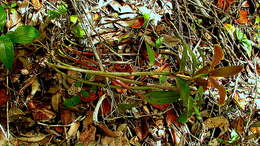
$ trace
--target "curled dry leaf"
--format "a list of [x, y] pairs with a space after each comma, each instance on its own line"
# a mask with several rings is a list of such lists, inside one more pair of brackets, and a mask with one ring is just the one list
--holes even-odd
[[223, 67], [213, 70], [209, 73], [209, 76], [214, 77], [228, 77], [233, 76], [237, 74], [242, 71], [243, 67], [244, 66], [231, 66], [227, 67]]
[[211, 64], [211, 68], [213, 68], [220, 63], [220, 61], [224, 59], [224, 55], [222, 49], [220, 45], [215, 45], [214, 48], [214, 54]]
[[46, 135], [41, 133], [30, 137], [18, 137], [17, 139], [21, 141], [28, 142], [38, 142], [42, 140], [48, 136], [49, 135]]
[[32, 113], [34, 120], [42, 121], [45, 122], [43, 121], [48, 121], [55, 118], [56, 114], [55, 116], [55, 113], [45, 108], [40, 108], [42, 109], [34, 109]]
[[236, 0], [217, 0], [217, 7], [221, 8], [225, 11], [227, 11], [235, 1]]
[[204, 129], [220, 128], [221, 130], [221, 132], [219, 136], [223, 135], [228, 129], [229, 127], [229, 123], [228, 119], [227, 119], [223, 116], [219, 116], [217, 117], [209, 118], [203, 122], [203, 129]]
[[59, 105], [61, 101], [61, 94], [62, 93], [58, 92], [57, 93], [53, 95], [51, 100], [52, 106], [53, 109], [57, 112], [59, 109]]
[[67, 134], [68, 138], [69, 137], [75, 136], [77, 132], [80, 125], [80, 123], [78, 122], [74, 123], [73, 123], [70, 128]]
[[113, 137], [117, 137], [121, 135], [122, 133], [117, 131], [113, 131], [109, 129], [106, 125], [100, 123], [96, 125], [108, 136]]
[[209, 77], [208, 81], [208, 85], [209, 87], [218, 89], [219, 95], [219, 105], [221, 105], [221, 106], [225, 104], [226, 93], [225, 89], [223, 85], [219, 85], [219, 83], [214, 79], [210, 77]]

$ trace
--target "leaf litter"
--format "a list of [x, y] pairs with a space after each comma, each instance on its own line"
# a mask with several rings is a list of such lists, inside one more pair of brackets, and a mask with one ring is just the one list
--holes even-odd
[[123, 145], [190, 145], [257, 144], [259, 140], [259, 60], [259, 39], [257, 10], [259, 9], [259, 2], [250, 0], [241, 2], [230, 0], [204, 1], [175, 1], [161, 0], [157, 1], [139, 0], [126, 1], [121, 0], [78, 1], [70, 0], [26, 0], [22, 1], [0, 1], [0, 30], [2, 39], [0, 39], [0, 107], [1, 113], [0, 130], [0, 144], [23, 145]]

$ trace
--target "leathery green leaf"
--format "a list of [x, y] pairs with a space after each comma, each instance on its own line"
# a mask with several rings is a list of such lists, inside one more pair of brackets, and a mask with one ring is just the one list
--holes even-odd
[[6, 24], [7, 13], [6, 12], [2, 6], [0, 6], [0, 32], [3, 32], [5, 24]]
[[145, 101], [149, 102], [151, 104], [170, 104], [174, 102], [178, 101], [178, 100], [180, 97], [178, 92], [174, 91], [152, 91], [154, 92], [150, 92], [146, 94], [145, 95]]
[[147, 55], [148, 53], [149, 61], [149, 66], [150, 66], [154, 65], [155, 61], [155, 54], [152, 48], [149, 44], [146, 43]]
[[6, 34], [6, 36], [8, 36], [11, 40], [14, 43], [25, 44], [30, 43], [34, 40], [40, 36], [40, 34], [38, 30], [32, 26], [26, 25], [22, 25], [24, 26], [19, 26], [15, 31], [11, 31]]
[[0, 37], [0, 58], [1, 62], [5, 65], [7, 69], [12, 70], [12, 68], [14, 60], [14, 49], [12, 41], [7, 37], [3, 35], [1, 36]]

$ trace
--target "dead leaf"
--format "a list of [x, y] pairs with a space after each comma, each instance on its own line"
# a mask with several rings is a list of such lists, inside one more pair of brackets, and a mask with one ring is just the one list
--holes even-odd
[[209, 87], [218, 89], [219, 95], [219, 105], [222, 106], [225, 104], [226, 92], [226, 91], [223, 85], [219, 85], [219, 83], [214, 79], [210, 77], [209, 77], [208, 81], [208, 85]]
[[132, 28], [138, 29], [142, 27], [143, 26], [145, 22], [143, 17], [142, 17], [132, 20], [130, 25], [128, 25]]
[[236, 129], [236, 131], [240, 134], [238, 135], [243, 135], [245, 131], [244, 130], [244, 119], [242, 117], [238, 117], [238, 118], [232, 121], [231, 123], [232, 127]]
[[96, 125], [108, 136], [113, 137], [117, 137], [121, 135], [123, 133], [119, 132], [110, 130], [106, 125], [100, 123]]
[[166, 114], [166, 122], [169, 127], [172, 125], [170, 124], [175, 124], [178, 128], [180, 125], [178, 121], [177, 122], [177, 117], [174, 112], [172, 108], [171, 110], [169, 110]]
[[48, 135], [46, 135], [41, 133], [30, 137], [17, 137], [18, 140], [26, 142], [38, 142], [46, 138]]
[[240, 10], [239, 13], [239, 18], [235, 21], [239, 23], [245, 24], [249, 23], [249, 20], [248, 15], [249, 15], [247, 10]]
[[243, 67], [244, 66], [227, 66], [229, 67], [224, 67], [218, 68], [214, 70], [210, 71], [209, 76], [214, 77], [228, 77], [233, 76], [237, 74], [242, 71]]
[[31, 95], [34, 96], [37, 91], [41, 91], [40, 87], [40, 83], [39, 83], [37, 78], [36, 77], [32, 84], [32, 86]]
[[96, 131], [96, 127], [95, 127], [91, 125], [91, 126], [87, 128], [82, 132], [80, 134], [80, 142], [84, 145], [88, 145], [90, 142], [95, 141]]
[[198, 76], [196, 75], [208, 74], [211, 68], [210, 69], [210, 65], [207, 65], [203, 67], [196, 72], [193, 76], [194, 77]]
[[10, 29], [15, 26], [22, 23], [21, 20], [21, 15], [20, 14], [16, 12], [17, 13], [10, 13], [9, 15], [9, 19], [7, 19], [6, 26], [9, 30]]
[[73, 113], [69, 110], [63, 110], [61, 113], [61, 120], [64, 125], [68, 125], [68, 124], [72, 123], [72, 122], [74, 119]]
[[217, 7], [221, 8], [225, 11], [227, 11], [235, 1], [236, 0], [217, 0]]
[[163, 39], [163, 43], [167, 46], [165, 47], [171, 48], [176, 46], [181, 42], [180, 39], [179, 39], [173, 35], [162, 34], [164, 35], [162, 35]]
[[42, 109], [35, 109], [32, 111], [32, 115], [34, 119], [34, 120], [43, 121], [43, 122], [46, 121], [50, 121], [50, 120], [55, 118], [56, 114], [55, 116], [55, 113], [45, 108], [40, 108]]
[[101, 108], [102, 115], [104, 116], [108, 115], [111, 111], [111, 103], [110, 102], [107, 98], [103, 100]]
[[75, 136], [77, 132], [80, 125], [80, 123], [78, 122], [74, 123], [73, 123], [70, 128], [67, 134], [68, 138], [69, 137]]
[[163, 110], [167, 109], [168, 106], [169, 108], [169, 104], [151, 104], [153, 107], [158, 109]]
[[229, 123], [228, 119], [227, 119], [223, 116], [219, 116], [217, 117], [209, 118], [203, 122], [203, 129], [204, 129], [220, 128], [221, 129], [221, 133], [218, 135], [220, 136], [224, 134], [228, 129], [229, 127]]
[[136, 134], [140, 140], [142, 140], [149, 134], [148, 125], [147, 119], [146, 117], [141, 119], [140, 119], [136, 125], [136, 128], [134, 129], [136, 133]]
[[62, 93], [58, 92], [52, 96], [51, 100], [52, 108], [55, 109], [53, 110], [57, 112], [59, 109], [59, 105], [61, 101], [61, 94]]
[[38, 0], [31, 0], [33, 6], [35, 10], [37, 10], [41, 9], [42, 5], [40, 1]]
[[8, 101], [9, 97], [7, 94], [6, 90], [4, 89], [0, 89], [0, 106], [5, 105], [6, 105], [7, 101]]
[[222, 49], [220, 45], [215, 45], [214, 48], [214, 54], [211, 64], [211, 68], [213, 68], [220, 63], [220, 61], [224, 59], [224, 55]]

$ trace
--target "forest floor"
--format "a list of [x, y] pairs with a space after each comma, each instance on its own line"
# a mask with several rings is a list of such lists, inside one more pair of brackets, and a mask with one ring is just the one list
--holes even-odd
[[0, 0], [0, 145], [34, 145], [75, 145], [79, 146], [96, 145], [154, 145], [158, 146], [165, 145], [193, 146], [204, 145], [233, 145], [246, 146], [259, 144], [260, 128], [259, 116], [260, 110], [260, 50], [260, 2], [252, 0], [217, 0], [213, 1], [187, 0], [89, 0]]

